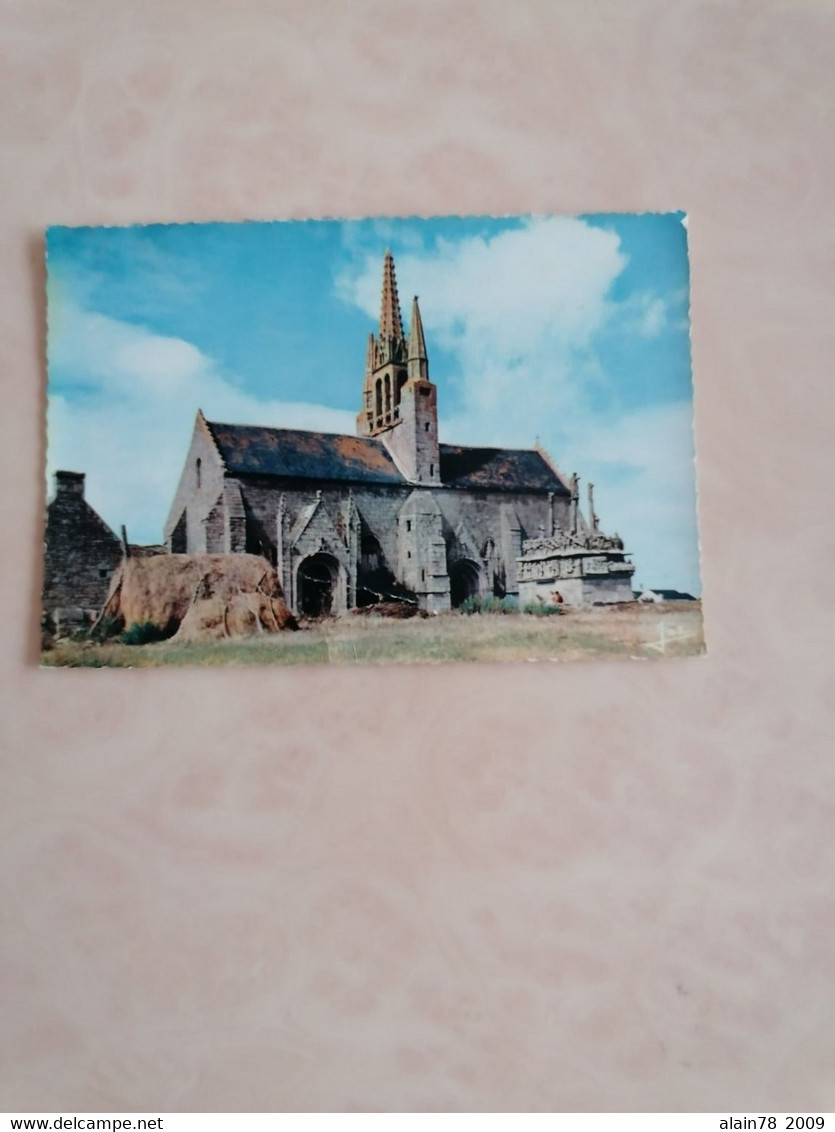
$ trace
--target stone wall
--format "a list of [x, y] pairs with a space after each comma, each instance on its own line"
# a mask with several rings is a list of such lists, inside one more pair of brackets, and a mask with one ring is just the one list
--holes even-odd
[[84, 499], [84, 474], [60, 471], [55, 475], [55, 496], [47, 508], [45, 538], [43, 609], [51, 614], [55, 609], [75, 607], [86, 610], [98, 610], [104, 602], [113, 573], [121, 560], [122, 552], [120, 540]]
[[[568, 528], [570, 521], [570, 500], [547, 493], [481, 492], [432, 484], [433, 509], [439, 529], [423, 548], [413, 540], [407, 549], [403, 541], [409, 527], [399, 519], [415, 485], [374, 485], [324, 484], [256, 476], [228, 477], [202, 416], [198, 415], [189, 452], [164, 531], [169, 551], [196, 553], [213, 551], [261, 553], [278, 567], [291, 602], [299, 551], [293, 545], [293, 528], [304, 512], [319, 500], [340, 539], [349, 540], [361, 531], [379, 543], [382, 567], [415, 594], [426, 608], [445, 609], [449, 569], [457, 562], [477, 580], [477, 593], [518, 594], [516, 568], [523, 541]], [[356, 601], [361, 572], [358, 548], [348, 549], [350, 565], [344, 566], [344, 600], [351, 607]], [[346, 517], [351, 506], [357, 513], [357, 530], [352, 537]], [[282, 498], [284, 511], [279, 535], [278, 516]], [[414, 535], [420, 524], [414, 517]], [[438, 443], [428, 433], [427, 442]]]
[[394, 428], [380, 434], [382, 440], [402, 472], [411, 483], [440, 486], [440, 467], [437, 416], [437, 389], [430, 381], [408, 381], [402, 391], [402, 399], [399, 407], [400, 421]]
[[204, 521], [204, 540], [206, 553], [216, 554], [225, 552], [225, 512], [223, 496], [221, 495], [217, 500]]
[[632, 589], [631, 576], [611, 576], [605, 577], [583, 577], [583, 599], [585, 604], [606, 604], [635, 601]]
[[581, 606], [585, 604], [584, 585], [581, 577], [557, 580], [551, 579], [526, 580], [521, 582], [519, 588], [519, 604], [521, 608], [534, 604], [542, 604], [549, 605], [554, 604], [554, 595], [558, 592], [562, 597], [565, 604], [571, 606]]
[[[412, 490], [409, 486], [354, 487], [321, 485], [321, 501], [337, 529], [344, 527], [343, 506], [351, 495], [365, 527], [379, 542], [385, 562], [394, 571], [397, 561], [397, 532], [396, 515]], [[282, 480], [279, 487], [274, 480], [267, 478], [241, 477], [241, 489], [245, 500], [248, 522], [256, 521], [263, 531], [272, 533], [272, 552], [277, 551], [276, 525], [280, 495], [285, 498], [285, 528], [288, 535], [299, 515], [307, 508], [316, 503], [320, 488], [309, 481]]]
[[574, 536], [561, 531], [549, 536], [530, 539], [523, 544], [523, 553], [517, 560], [520, 602], [524, 605], [534, 602], [550, 602], [558, 591], [567, 604], [606, 604], [633, 601], [631, 578], [636, 567], [627, 560], [622, 541], [616, 536], [610, 537], [597, 530], [586, 530]]
[[[292, 531], [299, 517], [320, 499], [340, 537], [348, 538], [344, 509], [351, 498], [364, 530], [379, 543], [383, 562], [396, 578], [417, 593], [436, 593], [437, 583], [420, 584], [445, 573], [428, 545], [424, 554], [412, 545], [412, 560], [404, 554], [405, 521], [399, 522], [404, 506], [415, 490], [412, 485], [388, 486], [315, 485], [307, 481], [281, 480], [280, 487], [269, 477], [240, 477], [240, 486], [245, 504], [249, 540], [257, 536], [260, 551], [276, 565], [280, 556], [285, 561], [284, 583], [289, 593], [294, 581], [287, 569], [293, 554]], [[522, 494], [495, 492], [475, 492], [434, 486], [430, 492], [440, 514], [442, 534], [448, 559], [473, 561], [480, 571], [484, 592], [493, 592], [494, 585], [508, 593], [517, 593], [516, 560], [520, 553], [522, 540], [568, 523], [569, 503], [565, 498], [549, 499], [548, 494]], [[278, 535], [278, 511], [282, 497], [284, 510], [281, 540]], [[441, 609], [445, 603], [436, 595], [430, 604]], [[350, 601], [351, 585], [346, 590]]]
[[207, 553], [207, 536], [206, 521], [219, 499], [224, 489], [224, 468], [202, 415], [198, 414], [186, 460], [169, 514], [164, 527], [164, 540], [169, 550], [177, 552], [183, 541], [178, 536], [185, 517], [185, 553]]
[[447, 564], [448, 554], [444, 536], [442, 516], [433, 492], [416, 488], [398, 513], [398, 553], [397, 576], [418, 598], [422, 607], [430, 612], [441, 612], [450, 609], [450, 583]]
[[573, 606], [600, 604], [614, 604], [634, 601], [630, 578], [625, 577], [578, 577], [563, 579], [541, 579], [524, 581], [520, 584], [519, 597], [520, 607], [536, 602], [552, 604], [554, 593], [559, 592], [565, 604]]

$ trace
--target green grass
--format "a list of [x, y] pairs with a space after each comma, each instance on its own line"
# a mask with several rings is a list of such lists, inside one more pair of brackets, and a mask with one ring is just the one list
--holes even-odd
[[167, 639], [175, 633], [178, 627], [177, 622], [175, 621], [164, 628], [160, 628], [152, 622], [132, 623], [119, 637], [120, 644], [136, 646], [145, 645]]
[[506, 661], [608, 657], [657, 657], [696, 655], [704, 651], [699, 603], [613, 609], [567, 610], [561, 617], [534, 617], [525, 615], [455, 614], [403, 621], [351, 616], [321, 623], [305, 630], [211, 643], [185, 644], [172, 640], [138, 645], [65, 641], [42, 654], [41, 663], [51, 667], [134, 667], [275, 664], [283, 665], [336, 664], [435, 663], [463, 661]]

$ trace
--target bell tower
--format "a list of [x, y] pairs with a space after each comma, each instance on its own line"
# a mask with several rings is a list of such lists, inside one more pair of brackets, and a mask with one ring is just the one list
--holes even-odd
[[405, 339], [397, 291], [393, 257], [387, 249], [384, 258], [379, 336], [369, 335], [362, 408], [357, 419], [357, 432], [359, 436], [380, 437], [406, 479], [415, 484], [440, 485], [439, 453], [436, 386], [430, 381], [426, 345], [417, 296], [413, 299], [409, 338]]
[[404, 333], [399, 303], [393, 257], [388, 249], [384, 257], [379, 335], [369, 334], [362, 409], [357, 418], [357, 433], [361, 436], [375, 436], [394, 426], [400, 419], [401, 391], [408, 378], [407, 359], [407, 344]]

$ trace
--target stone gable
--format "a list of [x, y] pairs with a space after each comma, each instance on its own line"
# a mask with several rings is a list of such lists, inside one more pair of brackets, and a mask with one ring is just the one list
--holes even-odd
[[47, 506], [45, 536], [43, 607], [49, 614], [58, 609], [75, 608], [98, 611], [106, 597], [112, 575], [121, 560], [122, 550], [120, 540], [84, 498], [84, 474], [59, 470], [55, 476], [55, 496]]

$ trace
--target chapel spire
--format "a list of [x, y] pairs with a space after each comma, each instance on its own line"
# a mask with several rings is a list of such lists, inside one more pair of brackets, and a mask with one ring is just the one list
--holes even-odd
[[386, 343], [390, 340], [402, 341], [404, 337], [402, 321], [397, 290], [394, 263], [391, 251], [387, 248], [384, 259], [379, 337], [382, 343]]
[[408, 374], [410, 379], [428, 379], [428, 361], [424, 334], [418, 301], [418, 296], [414, 296], [412, 307], [407, 356], [408, 362]]
[[437, 484], [441, 483], [437, 420], [437, 388], [429, 381], [426, 345], [417, 296], [413, 303], [409, 337], [405, 336], [398, 297], [393, 257], [386, 249], [383, 267], [381, 311], [379, 336], [369, 335], [361, 409], [357, 417], [357, 434], [363, 437], [380, 437], [407, 482], [418, 484]]

